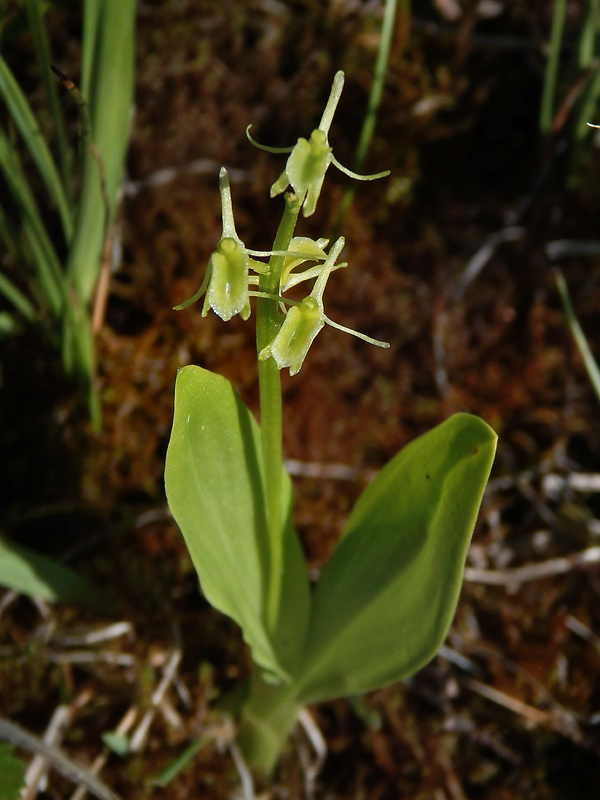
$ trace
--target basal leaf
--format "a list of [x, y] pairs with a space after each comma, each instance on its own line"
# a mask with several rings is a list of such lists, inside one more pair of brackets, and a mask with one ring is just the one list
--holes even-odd
[[306, 653], [299, 677], [302, 688], [299, 695], [304, 702], [315, 702], [347, 694], [360, 693], [382, 687], [418, 670], [434, 656], [445, 637], [457, 604], [467, 550], [495, 452], [496, 435], [480, 418], [460, 413], [407, 446], [382, 471], [361, 496], [349, 520], [340, 543], [319, 578], [313, 600]]
[[28, 595], [38, 597], [49, 602], [90, 600], [96, 596], [96, 589], [74, 571], [58, 561], [0, 536], [0, 585]]
[[166, 460], [165, 483], [169, 506], [183, 534], [205, 594], [211, 604], [234, 619], [241, 627], [256, 663], [278, 680], [289, 681], [288, 669], [296, 663], [298, 653], [304, 643], [309, 601], [307, 572], [300, 547], [291, 523], [292, 491], [289, 476], [284, 471], [282, 507], [288, 512], [283, 534], [283, 585], [279, 618], [272, 631], [269, 627], [266, 605], [271, 578], [269, 571], [270, 558], [259, 429], [254, 419], [226, 379], [195, 366], [188, 366], [179, 371], [176, 384], [174, 422]]

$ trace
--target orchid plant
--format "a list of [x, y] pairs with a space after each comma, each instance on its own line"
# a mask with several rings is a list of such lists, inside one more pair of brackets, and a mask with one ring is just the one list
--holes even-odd
[[[297, 219], [313, 214], [330, 163], [358, 180], [373, 180], [389, 173], [358, 176], [339, 164], [329, 144], [329, 131], [345, 77], [338, 71], [320, 126], [290, 149], [260, 148], [290, 154], [283, 172], [270, 189], [273, 197], [287, 191], [282, 218], [270, 252], [247, 249], [236, 233], [227, 171], [219, 173], [223, 230], [199, 290], [177, 309], [186, 308], [204, 295], [203, 316], [211, 309], [225, 321], [238, 314], [247, 321], [255, 297], [260, 427], [226, 379], [194, 365], [182, 368], [177, 375], [173, 427], [166, 460], [165, 484], [169, 506], [183, 534], [207, 600], [240, 626], [254, 663], [247, 684], [240, 693], [238, 741], [250, 764], [270, 772], [304, 705], [382, 687], [415, 672], [435, 655], [444, 639], [457, 603], [466, 554], [495, 452], [496, 435], [480, 418], [459, 413], [402, 449], [363, 492], [350, 516], [335, 551], [313, 587], [293, 521], [293, 491], [282, 457], [282, 403], [280, 371], [287, 368], [292, 376], [298, 374], [317, 335], [327, 324], [381, 348], [390, 345], [332, 321], [324, 312], [323, 296], [332, 272], [348, 265], [340, 259], [345, 242], [294, 236]], [[312, 288], [300, 302], [284, 296], [291, 287], [312, 280]]]

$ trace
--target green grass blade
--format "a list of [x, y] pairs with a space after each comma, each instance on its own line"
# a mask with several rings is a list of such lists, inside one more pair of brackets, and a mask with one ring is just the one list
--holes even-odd
[[590, 348], [586, 337], [583, 331], [573, 308], [567, 285], [561, 272], [556, 270], [555, 277], [564, 311], [572, 334], [595, 392], [600, 402], [600, 370]]
[[[397, 0], [386, 0], [385, 5], [379, 46], [372, 84], [367, 107], [367, 112], [363, 121], [354, 167], [354, 172], [360, 172], [368, 151], [374, 131], [382, 95], [385, 78], [387, 71], [396, 18]], [[407, 16], [410, 12], [410, 0], [400, 0], [402, 7], [402, 13]]]
[[88, 408], [92, 425], [95, 430], [101, 430], [101, 406], [95, 381], [96, 367], [94, 344], [90, 317], [80, 301], [76, 300], [66, 304], [62, 320], [62, 354], [63, 366], [67, 374], [75, 374], [87, 393]]
[[35, 323], [39, 318], [38, 314], [35, 308], [25, 295], [4, 275], [0, 272], [0, 292], [15, 308], [25, 319], [31, 323]]
[[[81, 253], [89, 239], [88, 219], [100, 220], [104, 238], [107, 214], [105, 190], [102, 164], [92, 142], [92, 123], [88, 104], [74, 82], [53, 65], [52, 70], [63, 86], [73, 99], [79, 115], [80, 157], [80, 171], [82, 187], [75, 218], [75, 229], [68, 253], [66, 271], [70, 282], [75, 285], [80, 302], [87, 306], [89, 297], [82, 295], [78, 278], [82, 273], [81, 267], [82, 261]], [[100, 254], [98, 254], [95, 263], [94, 283], [100, 264]], [[93, 189], [99, 188], [99, 196]]]
[[4, 244], [5, 249], [4, 258], [8, 257], [11, 261], [18, 261], [22, 252], [18, 238], [18, 231], [15, 229], [14, 220], [9, 217], [6, 206], [0, 204], [0, 239]]
[[190, 764], [200, 750], [210, 742], [210, 737], [200, 737], [186, 748], [177, 758], [157, 775], [149, 781], [149, 785], [164, 788], [180, 773]]
[[555, 0], [550, 40], [545, 70], [539, 121], [541, 134], [545, 137], [549, 135], [552, 128], [555, 106], [556, 87], [561, 51], [562, 40], [567, 7], [567, 0]]
[[25, 4], [31, 33], [36, 53], [38, 65], [43, 83], [54, 126], [55, 141], [63, 187], [69, 203], [72, 207], [73, 200], [71, 189], [71, 157], [65, 130], [64, 117], [60, 105], [56, 83], [49, 68], [51, 63], [50, 49], [42, 14], [41, 4], [36, 0], [25, 0]]
[[577, 106], [577, 115], [573, 127], [573, 147], [575, 151], [574, 158], [576, 164], [579, 159], [578, 155], [582, 142], [589, 137], [590, 132], [587, 122], [595, 118], [597, 112], [600, 95], [600, 69], [596, 69], [590, 74]]
[[578, 63], [581, 70], [586, 70], [593, 66], [594, 61], [598, 59], [598, 38], [600, 30], [600, 0], [587, 0], [587, 7], [581, 30], [578, 46]]
[[[6, 135], [0, 129], [0, 168], [8, 185], [14, 203], [18, 211], [26, 241], [31, 251], [31, 259], [42, 296], [55, 320], [61, 325], [63, 366], [67, 374], [77, 373], [90, 392], [88, 402], [94, 426], [99, 427], [98, 402], [93, 385], [93, 348], [89, 320], [86, 310], [79, 304], [77, 308], [73, 303], [75, 299], [69, 293], [66, 276], [42, 221], [38, 208]], [[33, 309], [27, 307], [27, 300], [24, 296], [18, 297], [13, 290], [12, 299], [20, 303], [20, 309], [31, 315]], [[10, 292], [10, 286], [6, 282], [3, 287]]]
[[[367, 110], [362, 127], [353, 168], [353, 171], [359, 173], [367, 155], [374, 131], [386, 76], [395, 25], [397, 6], [398, 0], [386, 0], [385, 5], [379, 46], [368, 103]], [[335, 226], [337, 230], [352, 202], [355, 191], [355, 184], [349, 184], [342, 198]], [[402, 16], [408, 19], [410, 15], [410, 0], [400, 0]]]
[[69, 254], [68, 273], [82, 301], [88, 304], [96, 284], [107, 227], [106, 202], [108, 206], [108, 225], [112, 220], [116, 211], [118, 190], [121, 183], [129, 135], [131, 110], [133, 101], [135, 48], [135, 0], [104, 0], [104, 2], [85, 2], [84, 14], [83, 67], [81, 85], [88, 104], [92, 122], [92, 139], [102, 165], [102, 175], [98, 163], [86, 162], [79, 202], [80, 206], [73, 245]]
[[3, 57], [0, 55], [0, 95], [3, 99], [31, 155], [43, 181], [51, 197], [56, 204], [61, 221], [65, 241], [69, 243], [73, 232], [73, 223], [70, 206], [59, 174], [47, 143], [44, 139], [37, 120], [31, 109], [27, 100]]
[[102, 18], [102, 10], [105, 0], [84, 0], [83, 5], [82, 55], [81, 72], [81, 89], [83, 96], [91, 100], [94, 78], [94, 65], [97, 61], [101, 38]]
[[59, 320], [63, 309], [66, 296], [66, 287], [60, 263], [44, 226], [34, 198], [17, 161], [6, 134], [0, 129], [0, 167], [12, 196], [14, 202], [21, 216], [24, 231], [33, 254], [33, 260], [43, 294], [53, 316]]

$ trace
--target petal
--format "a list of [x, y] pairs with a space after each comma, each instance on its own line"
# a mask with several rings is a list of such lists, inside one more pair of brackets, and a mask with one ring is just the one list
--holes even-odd
[[284, 192], [287, 187], [290, 183], [288, 176], [286, 171], [284, 170], [276, 181], [272, 185], [270, 189], [270, 197], [272, 198]]
[[[289, 247], [290, 252], [303, 255], [291, 255], [285, 258], [281, 273], [281, 281], [282, 291], [284, 291], [292, 285], [304, 279], [301, 275], [291, 276], [298, 278], [289, 283], [290, 273], [298, 266], [308, 261], [318, 261], [325, 260], [327, 256], [323, 248], [329, 241], [320, 239], [318, 242], [308, 237], [294, 237], [291, 241]], [[322, 245], [318, 244], [322, 241]]]

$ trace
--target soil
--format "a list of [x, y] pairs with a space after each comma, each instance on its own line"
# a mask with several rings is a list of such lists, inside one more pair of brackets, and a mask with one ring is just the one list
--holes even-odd
[[[362, 171], [392, 170], [389, 180], [356, 184], [354, 200], [341, 225], [337, 215], [347, 178], [331, 169], [317, 211], [297, 232], [314, 238], [343, 231], [349, 268], [330, 277], [325, 312], [336, 321], [392, 343], [382, 351], [326, 326], [297, 377], [284, 376], [284, 454], [295, 463], [296, 522], [313, 575], [327, 559], [354, 501], [370, 477], [407, 442], [459, 410], [478, 414], [498, 432], [500, 446], [477, 525], [457, 615], [443, 652], [413, 678], [372, 694], [309, 709], [327, 744], [327, 758], [312, 787], [305, 761], [314, 757], [302, 731], [292, 739], [273, 778], [255, 782], [260, 797], [470, 800], [586, 800], [600, 793], [600, 575], [592, 547], [598, 544], [599, 405], [563, 314], [553, 269], [561, 267], [592, 351], [600, 353], [600, 268], [598, 260], [571, 247], [560, 261], [549, 258], [547, 246], [560, 239], [582, 244], [598, 237], [600, 160], [593, 132], [581, 143], [572, 134], [578, 104], [565, 108], [548, 140], [540, 137], [538, 119], [553, 3], [416, 1], [401, 4], [375, 133]], [[92, 431], [81, 399], [64, 378], [54, 343], [31, 329], [1, 342], [1, 530], [16, 540], [67, 561], [96, 585], [111, 587], [102, 609], [13, 598], [0, 617], [0, 713], [41, 736], [58, 706], [67, 706], [69, 719], [59, 746], [69, 757], [89, 766], [103, 749], [101, 734], [114, 730], [133, 707], [130, 735], [139, 724], [174, 652], [182, 658], [136, 754], [109, 756], [100, 779], [126, 799], [239, 796], [241, 782], [216, 703], [248, 673], [248, 657], [237, 628], [203, 600], [183, 540], [166, 507], [162, 474], [172, 419], [176, 369], [191, 362], [225, 375], [255, 413], [258, 406], [253, 314], [248, 322], [202, 317], [199, 304], [178, 313], [171, 308], [195, 292], [221, 230], [217, 175], [222, 164], [230, 170], [238, 234], [253, 249], [269, 249], [282, 205], [267, 194], [285, 161], [251, 147], [244, 130], [273, 147], [291, 145], [317, 125], [336, 69], [346, 72], [346, 87], [329, 136], [338, 160], [352, 166], [371, 85], [382, 15], [382, 2], [156, 0], [138, 5], [136, 104], [106, 317], [96, 343], [104, 428]], [[52, 52], [61, 70], [76, 78], [79, 61], [79, 3], [56, 3], [47, 15]], [[8, 2], [6, 19], [15, 27], [5, 55], [18, 67], [34, 106], [41, 98], [28, 32], [19, 30], [20, 4]], [[577, 73], [569, 71], [585, 3], [570, 1], [558, 101], [577, 90]], [[201, 736], [206, 743], [165, 789], [150, 781]], [[72, 783], [51, 771], [42, 797], [63, 800], [74, 792]], [[120, 635], [92, 644], [86, 635], [117, 622], [129, 622]]]

